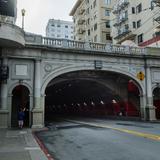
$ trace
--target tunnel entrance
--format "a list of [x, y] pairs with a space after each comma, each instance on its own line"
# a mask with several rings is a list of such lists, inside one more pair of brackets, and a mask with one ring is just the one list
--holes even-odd
[[111, 72], [95, 71], [78, 71], [76, 72], [72, 72], [61, 75], [52, 80], [47, 86], [45, 92], [46, 96], [45, 101], [45, 121], [50, 121], [53, 117], [58, 115], [65, 116], [76, 116], [99, 117], [140, 117], [140, 103], [139, 90], [135, 82], [130, 78], [126, 76], [119, 74]]
[[153, 94], [153, 103], [156, 109], [156, 118], [159, 119], [160, 119], [160, 88], [158, 87], [154, 89]]

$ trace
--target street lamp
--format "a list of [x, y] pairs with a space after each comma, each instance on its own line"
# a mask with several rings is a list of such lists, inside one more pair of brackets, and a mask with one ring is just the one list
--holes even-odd
[[22, 18], [22, 29], [24, 29], [24, 21], [25, 11], [26, 13], [25, 9], [23, 9], [21, 10]]

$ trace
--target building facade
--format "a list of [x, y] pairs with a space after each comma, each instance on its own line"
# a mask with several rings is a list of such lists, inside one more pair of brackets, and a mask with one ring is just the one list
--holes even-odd
[[48, 22], [46, 29], [46, 36], [52, 38], [61, 38], [73, 40], [73, 22], [60, 20], [50, 19]]
[[124, 42], [126, 40], [130, 40], [136, 43], [137, 45], [142, 46], [149, 46], [160, 47], [160, 8], [158, 7], [160, 2], [159, 0], [133, 0], [116, 0], [112, 11], [111, 18], [111, 24], [112, 28], [111, 35], [113, 39], [113, 43], [115, 44], [116, 43], [120, 44]]
[[115, 0], [77, 0], [76, 4], [75, 4], [70, 13], [71, 16], [73, 16], [74, 26], [74, 40], [86, 41], [97, 42], [105, 43], [107, 42], [111, 42], [110, 31], [110, 14], [112, 7], [112, 2]]
[[0, 21], [3, 22], [15, 24], [16, 19], [17, 15], [17, 7], [16, 9], [17, 4], [17, 0], [7, 0], [9, 1], [0, 0]]
[[[0, 58], [1, 66], [0, 101], [0, 128], [13, 127], [17, 127], [17, 114], [20, 106], [28, 108], [26, 115], [26, 119], [25, 123], [26, 127], [43, 127], [49, 116], [54, 116], [53, 111], [60, 108], [62, 111], [66, 111], [66, 106], [63, 104], [68, 104], [67, 111], [70, 111], [70, 107], [73, 102], [82, 104], [84, 102], [84, 94], [80, 96], [78, 95], [79, 91], [83, 91], [82, 93], [87, 93], [85, 99], [92, 100], [93, 90], [97, 98], [101, 99], [100, 93], [104, 94], [103, 89], [107, 91], [110, 90], [109, 95], [120, 100], [127, 107], [132, 102], [138, 111], [136, 117], [143, 120], [149, 120], [153, 121], [160, 118], [160, 69], [159, 65], [160, 63], [159, 48], [148, 48], [129, 47], [116, 45], [112, 45], [88, 42], [80, 42], [63, 39], [53, 39], [32, 34], [24, 33], [26, 34], [17, 34], [15, 35], [25, 37], [25, 43], [17, 41], [15, 36], [15, 41], [10, 42], [3, 45], [0, 42], [0, 49], [1, 56]], [[135, 89], [127, 85], [132, 81], [137, 86], [135, 91], [131, 89]], [[81, 111], [85, 114], [86, 108], [83, 109], [79, 107], [73, 107], [77, 109], [76, 113]], [[86, 82], [92, 86], [86, 88], [80, 89]], [[15, 27], [13, 31], [17, 31], [21, 29]], [[102, 110], [103, 115], [108, 116], [104, 110]], [[95, 89], [93, 84], [99, 85]], [[5, 33], [2, 39], [7, 38]], [[90, 114], [93, 111], [90, 107]], [[14, 26], [9, 26], [12, 30]], [[74, 85], [74, 93], [72, 87]], [[134, 110], [130, 110], [133, 114]], [[8, 30], [8, 25], [5, 29]], [[87, 105], [90, 105], [88, 100]], [[90, 89], [90, 95], [88, 92]], [[97, 102], [100, 103], [99, 99]]]

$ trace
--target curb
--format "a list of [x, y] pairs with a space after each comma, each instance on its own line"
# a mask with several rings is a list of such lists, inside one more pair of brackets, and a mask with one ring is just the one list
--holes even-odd
[[32, 131], [32, 133], [36, 141], [40, 147], [42, 151], [43, 151], [46, 156], [48, 160], [55, 160], [50, 154], [48, 150], [45, 146], [43, 142], [40, 140], [36, 134], [38, 132], [48, 131], [48, 128], [44, 128], [44, 129], [37, 131]]

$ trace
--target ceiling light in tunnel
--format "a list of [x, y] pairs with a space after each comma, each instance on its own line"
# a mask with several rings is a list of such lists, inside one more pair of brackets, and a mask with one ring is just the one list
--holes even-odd
[[115, 101], [113, 98], [112, 103], [117, 103], [116, 100]]
[[73, 85], [69, 84], [67, 85], [70, 87]]
[[92, 100], [91, 104], [94, 106], [95, 106], [95, 104]]
[[132, 78], [131, 80], [130, 78], [129, 82], [133, 82]]
[[81, 104], [77, 103], [78, 106], [81, 106], [79, 105]]
[[84, 105], [87, 106], [86, 102], [84, 102]]
[[105, 103], [101, 100], [100, 103], [103, 104]]

